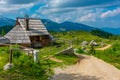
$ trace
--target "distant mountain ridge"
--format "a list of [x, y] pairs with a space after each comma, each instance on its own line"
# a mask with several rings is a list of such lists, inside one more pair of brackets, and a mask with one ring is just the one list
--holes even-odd
[[[73, 30], [77, 31], [80, 30], [89, 31], [90, 32], [92, 30], [98, 29], [84, 24], [72, 22], [66, 21], [62, 23], [57, 23], [48, 19], [41, 19], [41, 20], [46, 27], [49, 31], [75, 31]], [[16, 20], [11, 19], [3, 16], [0, 16], [0, 26], [2, 30], [3, 28], [1, 27], [5, 27], [7, 28], [5, 28], [3, 29], [10, 28], [6, 31], [8, 31], [13, 28], [12, 27], [13, 25], [14, 27]], [[119, 34], [120, 34], [120, 29], [116, 29], [106, 28], [102, 28], [102, 30], [116, 34], [114, 33]], [[11, 27], [7, 27], [5, 26], [9, 26]]]
[[3, 26], [8, 26], [6, 25], [10, 26], [14, 26], [15, 22], [15, 20], [5, 17], [0, 15], [0, 27]]
[[48, 30], [53, 31], [68, 31], [81, 30], [90, 31], [94, 29], [98, 29], [96, 28], [90, 27], [90, 26], [78, 23], [71, 22], [67, 21], [62, 23], [57, 23], [46, 19], [42, 19], [43, 24], [45, 25]]
[[[92, 30], [97, 28], [90, 27], [90, 26], [78, 23], [70, 22], [67, 21], [62, 23], [57, 23], [52, 21], [48, 19], [41, 19], [41, 20], [46, 27], [49, 31], [66, 31], [79, 30], [91, 31]], [[2, 16], [0, 16], [0, 27], [5, 26], [14, 26], [16, 21], [12, 19]]]
[[100, 28], [103, 30], [107, 32], [109, 32], [117, 35], [120, 34], [120, 28]]

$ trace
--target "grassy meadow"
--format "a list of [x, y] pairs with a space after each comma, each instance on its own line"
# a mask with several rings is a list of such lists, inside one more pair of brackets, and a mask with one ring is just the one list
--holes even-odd
[[[74, 56], [70, 55], [55, 54], [62, 50], [66, 49], [67, 48], [72, 44], [75, 49], [79, 49], [76, 51], [81, 54], [93, 55], [115, 66], [120, 69], [120, 44], [119, 40], [113, 40], [111, 41], [108, 39], [101, 38], [97, 36], [95, 36], [88, 32], [82, 31], [73, 31], [69, 32], [51, 32], [51, 33], [55, 39], [55, 42], [49, 46], [42, 48], [36, 50], [39, 50], [39, 61], [38, 63], [34, 63], [33, 56], [29, 56], [25, 54], [22, 50], [17, 50], [13, 52], [13, 68], [7, 71], [4, 71], [3, 69], [4, 65], [8, 63], [9, 59], [9, 47], [0, 47], [0, 80], [47, 80], [53, 73], [54, 75], [53, 69], [57, 67], [61, 67], [61, 68], [66, 66], [67, 65], [74, 65], [77, 60], [78, 59]], [[95, 40], [99, 45], [102, 41], [103, 42], [107, 44], [111, 44], [112, 46], [112, 47], [106, 50], [102, 51], [97, 50], [96, 53], [97, 54], [90, 53], [86, 53], [82, 51], [81, 50], [81, 42], [86, 41], [90, 42], [91, 40]], [[63, 61], [61, 62], [57, 62], [50, 59], [48, 58], [52, 56], [57, 59]], [[90, 49], [90, 46], [89, 45], [85, 46], [89, 49]], [[100, 46], [96, 46], [96, 48], [102, 47]]]

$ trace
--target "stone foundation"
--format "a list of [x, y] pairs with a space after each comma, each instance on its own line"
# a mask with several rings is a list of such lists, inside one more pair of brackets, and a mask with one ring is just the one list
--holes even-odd
[[74, 55], [74, 49], [71, 47], [70, 47], [66, 49], [57, 53], [58, 54], [63, 54], [70, 55]]

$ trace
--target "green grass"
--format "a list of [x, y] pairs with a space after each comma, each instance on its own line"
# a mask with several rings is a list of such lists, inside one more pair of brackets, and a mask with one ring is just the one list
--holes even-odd
[[67, 41], [68, 45], [71, 40], [75, 48], [78, 48], [81, 44], [82, 41], [86, 41], [91, 42], [89, 41], [94, 40], [98, 42], [103, 42], [107, 43], [111, 42], [107, 39], [101, 38], [97, 36], [92, 35], [90, 32], [82, 31], [72, 31], [68, 32], [51, 32], [51, 33], [55, 38], [59, 38], [59, 39]]
[[[13, 53], [13, 66], [14, 64], [13, 68], [7, 71], [3, 71], [3, 66], [8, 63], [9, 57], [9, 47], [0, 47], [0, 52], [1, 50], [0, 57], [0, 80], [4, 80], [8, 79], [15, 80], [19, 79], [20, 80], [47, 80], [48, 77], [53, 75], [53, 69], [57, 67], [65, 67], [65, 65], [70, 65], [74, 64], [74, 60], [75, 62], [77, 58], [75, 56], [63, 55], [56, 55], [56, 53], [68, 47], [69, 46], [64, 46], [62, 43], [61, 46], [57, 48], [56, 45], [55, 45], [51, 47], [45, 47], [38, 50], [40, 50], [39, 55], [39, 61], [38, 63], [34, 63], [33, 56], [28, 56], [23, 52], [20, 50], [14, 50]], [[48, 59], [47, 58], [51, 56], [55, 56], [54, 57], [63, 61], [64, 62], [58, 63], [60, 62], [56, 62]], [[12, 46], [15, 47], [16, 49], [16, 46]]]
[[77, 60], [76, 56], [70, 55], [64, 55], [61, 54], [54, 56], [58, 59], [62, 60], [65, 65], [70, 65], [75, 64], [75, 63]]
[[[33, 58], [33, 56], [28, 56], [24, 54], [25, 53], [20, 50], [21, 51], [14, 51], [13, 54], [13, 61], [14, 67], [11, 69], [7, 71], [3, 71], [3, 67], [7, 62], [8, 64], [9, 56], [9, 47], [0, 47], [0, 80], [5, 80], [9, 78], [12, 80], [46, 80], [50, 76], [54, 74], [53, 69], [57, 67], [65, 67], [67, 65], [71, 65], [75, 64], [75, 63], [77, 59], [75, 56], [67, 55], [60, 55], [62, 54], [57, 55], [55, 54], [69, 47], [70, 41], [72, 41], [73, 47], [81, 49], [81, 43], [82, 41], [86, 41], [91, 42], [89, 41], [94, 40], [98, 42], [99, 43], [101, 42], [110, 43], [109, 40], [101, 38], [98, 37], [93, 35], [88, 32], [82, 31], [72, 31], [70, 32], [53, 32], [51, 33], [55, 38], [59, 38], [59, 40], [57, 39], [53, 45], [52, 46], [48, 46], [37, 50], [39, 50], [39, 61], [38, 63], [34, 63]], [[113, 47], [112, 48], [105, 51], [97, 51], [95, 55], [93, 53], [93, 55], [106, 61], [114, 65], [119, 68], [120, 66], [120, 62], [119, 58], [120, 48], [117, 48], [117, 46], [119, 46], [116, 41], [116, 43], [113, 43]], [[53, 56], [58, 59], [62, 61], [64, 62], [57, 62], [47, 59], [47, 58], [51, 56]], [[16, 45], [12, 47], [18, 48], [16, 46]], [[56, 47], [59, 45], [61, 47]], [[81, 52], [81, 53], [86, 54], [86, 53]], [[90, 48], [88, 45], [87, 48]], [[116, 54], [111, 54], [114, 53]], [[98, 47], [100, 47], [99, 45]]]
[[9, 59], [8, 60], [9, 55], [8, 52], [9, 54], [8, 47], [1, 47], [0, 50], [0, 70], [3, 70], [3, 66], [7, 63]]
[[120, 69], [120, 41], [115, 41], [111, 44], [112, 46], [112, 47], [108, 49], [103, 51], [99, 51], [99, 50], [95, 52], [97, 53], [93, 54], [94, 53], [87, 53], [81, 52], [81, 50], [76, 51], [79, 52], [81, 54], [91, 55], [92, 54], [92, 55], [97, 57], [107, 62], [108, 63], [109, 63], [113, 65], [119, 69]]

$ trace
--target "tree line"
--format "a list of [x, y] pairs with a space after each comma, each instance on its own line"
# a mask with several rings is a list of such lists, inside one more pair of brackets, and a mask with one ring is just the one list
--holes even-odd
[[99, 36], [99, 37], [108, 39], [113, 40], [118, 40], [119, 39], [120, 41], [120, 35], [116, 35], [102, 30], [98, 29], [94, 30], [93, 29], [90, 33], [94, 35]]

